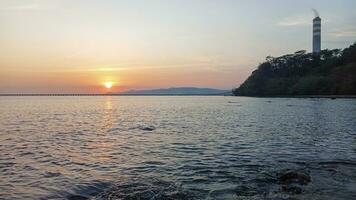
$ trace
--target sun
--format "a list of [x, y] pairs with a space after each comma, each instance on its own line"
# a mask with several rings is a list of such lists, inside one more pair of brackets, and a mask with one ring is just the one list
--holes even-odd
[[113, 84], [112, 82], [105, 82], [104, 84], [105, 88], [109, 89], [112, 88]]

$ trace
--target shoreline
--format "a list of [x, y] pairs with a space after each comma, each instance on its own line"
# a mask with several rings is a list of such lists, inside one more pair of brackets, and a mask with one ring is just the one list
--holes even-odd
[[[2, 96], [227, 96], [224, 94], [0, 94], [0, 98]], [[228, 95], [231, 96], [233, 95]]]
[[33, 97], [40, 96], [47, 97], [56, 96], [223, 96], [240, 97], [261, 98], [319, 98], [340, 99], [356, 99], [356, 95], [285, 95], [263, 96], [256, 96], [238, 95], [234, 95], [214, 94], [0, 94], [0, 97], [28, 97], [35, 96]]
[[356, 95], [284, 95], [266, 96], [242, 96], [236, 95], [236, 97], [247, 97], [264, 98], [322, 98], [339, 99], [356, 99]]

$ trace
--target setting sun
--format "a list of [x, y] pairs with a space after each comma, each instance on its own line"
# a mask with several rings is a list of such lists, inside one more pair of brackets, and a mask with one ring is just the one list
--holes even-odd
[[104, 86], [108, 89], [112, 88], [113, 84], [112, 82], [106, 82], [105, 81]]

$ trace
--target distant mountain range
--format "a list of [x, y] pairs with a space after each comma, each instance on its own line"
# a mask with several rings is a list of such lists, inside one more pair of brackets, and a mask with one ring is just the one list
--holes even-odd
[[120, 93], [122, 95], [232, 95], [231, 91], [227, 90], [223, 90], [210, 88], [205, 88], [185, 87], [175, 87], [173, 88], [154, 89], [148, 90], [131, 90]]

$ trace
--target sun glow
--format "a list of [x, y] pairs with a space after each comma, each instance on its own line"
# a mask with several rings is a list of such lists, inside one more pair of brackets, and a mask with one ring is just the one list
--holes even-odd
[[109, 89], [112, 88], [113, 84], [113, 82], [105, 82], [104, 84], [105, 88]]

